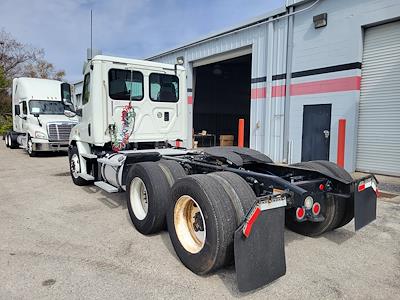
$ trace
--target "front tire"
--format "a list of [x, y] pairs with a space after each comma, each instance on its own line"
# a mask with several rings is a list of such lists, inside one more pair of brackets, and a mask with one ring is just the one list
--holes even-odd
[[37, 152], [33, 151], [33, 143], [31, 138], [28, 134], [27, 141], [27, 146], [26, 150], [28, 154], [31, 157], [35, 157]]
[[79, 152], [77, 146], [73, 146], [68, 149], [69, 162], [71, 178], [75, 185], [81, 186], [85, 186], [90, 184], [91, 182], [88, 181], [84, 179], [79, 176], [79, 173], [81, 173], [80, 160]]

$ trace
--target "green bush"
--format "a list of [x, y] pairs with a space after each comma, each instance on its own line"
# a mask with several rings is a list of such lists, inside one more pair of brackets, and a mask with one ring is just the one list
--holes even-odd
[[4, 135], [7, 131], [11, 130], [13, 126], [12, 120], [12, 116], [8, 114], [4, 114], [0, 115], [0, 135]]

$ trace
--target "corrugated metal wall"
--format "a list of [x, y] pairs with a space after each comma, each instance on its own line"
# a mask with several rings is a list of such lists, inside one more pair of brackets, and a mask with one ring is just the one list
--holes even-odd
[[366, 29], [365, 40], [362, 74], [361, 91], [359, 113], [358, 145], [357, 150], [357, 169], [362, 171], [384, 173], [399, 176], [400, 172], [400, 51], [400, 21]]
[[[252, 57], [252, 68], [251, 77], [256, 80], [267, 76], [267, 81], [263, 80], [252, 84], [252, 97], [251, 101], [250, 134], [250, 146], [253, 148], [263, 152], [276, 161], [282, 161], [283, 115], [283, 99], [275, 101], [264, 101], [271, 97], [272, 78], [273, 74], [284, 72], [285, 68], [286, 54], [286, 19], [262, 24], [231, 34], [204, 42], [200, 44], [162, 56], [156, 58], [155, 61], [174, 64], [177, 57], [182, 56], [185, 58], [185, 66], [188, 72], [188, 97], [192, 96], [191, 91], [193, 88], [193, 62], [212, 56], [240, 49], [244, 47], [251, 47]], [[192, 127], [193, 110], [192, 105], [189, 105], [189, 122], [188, 126]], [[254, 97], [254, 91], [259, 92]]]
[[[396, 0], [323, 0], [309, 10], [302, 11], [294, 16], [293, 58], [292, 73], [299, 73], [291, 82], [291, 88], [298, 92], [290, 95], [290, 110], [288, 140], [290, 152], [288, 156], [288, 162], [297, 162], [301, 160], [302, 139], [302, 122], [304, 105], [322, 104], [332, 104], [332, 111], [330, 145], [330, 160], [335, 162], [337, 157], [338, 119], [347, 119], [345, 151], [345, 168], [349, 171], [354, 171], [356, 166], [358, 107], [360, 92], [361, 64], [363, 52], [363, 28], [376, 23], [400, 17], [400, 2]], [[284, 106], [286, 77], [287, 17], [269, 23], [265, 23], [233, 32], [217, 38], [213, 38], [166, 54], [161, 54], [152, 60], [174, 64], [178, 56], [184, 56], [188, 75], [189, 99], [192, 95], [193, 82], [192, 65], [193, 61], [244, 47], [252, 47], [251, 123], [250, 128], [250, 146], [270, 156], [274, 161], [281, 162], [284, 158], [283, 148]], [[328, 26], [314, 29], [313, 16], [327, 12], [328, 18]], [[295, 9], [295, 13], [308, 7], [311, 1], [301, 2]], [[189, 105], [189, 129], [192, 125], [192, 105]], [[298, 2], [298, 1], [291, 0], [287, 3]]]

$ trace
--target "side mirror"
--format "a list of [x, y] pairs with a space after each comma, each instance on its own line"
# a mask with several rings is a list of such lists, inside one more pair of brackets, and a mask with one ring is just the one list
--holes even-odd
[[40, 108], [36, 107], [34, 107], [31, 109], [31, 113], [32, 113], [34, 117], [38, 118], [40, 113]]
[[61, 84], [61, 97], [62, 103], [66, 106], [71, 106], [72, 108], [73, 104], [71, 98], [71, 88], [70, 84], [64, 82], [64, 83]]
[[16, 105], [14, 106], [15, 108], [14, 112], [15, 116], [19, 116], [20, 114], [20, 105]]
[[72, 118], [76, 116], [76, 113], [69, 110], [64, 110], [64, 115], [69, 118]]

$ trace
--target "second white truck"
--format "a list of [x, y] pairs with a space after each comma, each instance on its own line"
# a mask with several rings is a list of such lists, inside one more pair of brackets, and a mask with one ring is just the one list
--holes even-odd
[[[6, 146], [10, 148], [24, 148], [30, 156], [35, 156], [38, 151], [66, 151], [68, 148], [69, 135], [72, 128], [77, 122], [76, 118], [69, 118], [64, 115], [64, 105], [62, 102], [62, 96], [69, 98], [71, 95], [62, 95], [65, 84], [60, 81], [34, 78], [26, 78], [22, 77], [13, 79], [12, 100], [13, 130], [7, 133], [5, 137]], [[69, 90], [64, 89], [64, 93], [68, 93]]]

